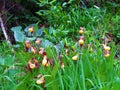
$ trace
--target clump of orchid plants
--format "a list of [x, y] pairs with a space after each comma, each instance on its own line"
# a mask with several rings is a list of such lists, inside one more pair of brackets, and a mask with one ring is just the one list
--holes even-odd
[[[26, 70], [30, 70], [32, 72], [33, 69], [35, 69], [39, 68], [40, 65], [45, 68], [51, 66], [53, 66], [54, 65], [52, 60], [50, 58], [49, 60], [48, 54], [45, 49], [46, 48], [41, 47], [41, 42], [42, 42], [40, 38], [37, 38], [35, 39], [33, 44], [29, 41], [31, 40], [26, 40], [25, 43], [25, 49], [28, 53], [28, 51], [32, 53], [34, 55], [38, 55], [39, 59], [33, 58], [28, 61], [28, 66], [27, 64]], [[77, 49], [76, 49], [69, 47], [70, 43], [69, 45], [65, 44], [64, 47], [64, 49], [65, 55], [69, 57], [71, 53], [72, 50], [72, 55], [74, 51], [74, 55], [70, 58], [74, 61], [75, 61], [79, 60], [80, 54], [81, 53], [78, 53]], [[85, 38], [83, 34], [84, 34], [84, 27], [80, 27], [79, 34], [80, 34], [80, 38], [79, 38], [78, 42], [76, 42], [78, 46], [77, 48], [80, 47], [81, 52], [85, 42]], [[109, 57], [110, 55], [110, 47], [106, 45], [108, 44], [103, 44], [103, 49], [104, 55], [105, 57]], [[45, 81], [44, 75], [40, 74], [37, 77], [36, 84], [43, 85], [44, 85]], [[60, 68], [64, 69], [63, 68], [65, 67], [65, 63], [62, 60], [63, 57], [61, 53], [59, 53], [58, 56], [58, 61], [60, 65]], [[89, 51], [89, 53], [92, 53], [93, 51], [92, 44], [88, 44], [87, 47], [87, 48]], [[29, 32], [33, 33], [34, 31], [33, 27], [30, 27], [29, 30]]]
[[[45, 67], [52, 65], [53, 67], [53, 61], [51, 60], [47, 57], [47, 54], [44, 48], [41, 47], [37, 50], [37, 48], [35, 45], [38, 45], [40, 46], [41, 42], [40, 38], [38, 38], [33, 42], [36, 44], [34, 45], [32, 45], [32, 43], [28, 40], [25, 41], [25, 49], [27, 52], [30, 51], [30, 53], [38, 55], [40, 55], [41, 59], [42, 58], [42, 61], [38, 60], [35, 58], [33, 58], [28, 61], [28, 66], [27, 64], [26, 70], [28, 70], [28, 69], [32, 72], [33, 69], [37, 68], [41, 65], [43, 65]], [[41, 57], [41, 56], [42, 56], [42, 57]]]

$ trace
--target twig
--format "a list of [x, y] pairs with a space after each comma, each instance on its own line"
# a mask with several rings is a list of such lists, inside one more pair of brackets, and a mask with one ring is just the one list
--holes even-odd
[[5, 14], [17, 5], [15, 4], [6, 10], [5, 11], [5, 12], [0, 15], [3, 16]]
[[10, 40], [9, 39], [6, 31], [1, 17], [0, 15], [0, 23], [2, 31], [8, 44], [11, 46], [12, 45]]
[[12, 14], [10, 17], [9, 16], [5, 22], [4, 21], [4, 25], [5, 27], [7, 23], [13, 16]]

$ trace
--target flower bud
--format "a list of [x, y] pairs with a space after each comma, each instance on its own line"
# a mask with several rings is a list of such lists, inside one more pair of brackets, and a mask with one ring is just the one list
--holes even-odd
[[80, 36], [80, 39], [84, 40], [84, 36]]
[[92, 53], [93, 51], [92, 47], [91, 49], [90, 47], [89, 53]]
[[80, 27], [80, 30], [84, 30], [84, 28], [82, 27]]
[[63, 62], [61, 62], [61, 68], [64, 68], [65, 67]]
[[68, 51], [69, 53], [68, 49], [65, 49], [66, 56], [67, 54], [68, 56]]

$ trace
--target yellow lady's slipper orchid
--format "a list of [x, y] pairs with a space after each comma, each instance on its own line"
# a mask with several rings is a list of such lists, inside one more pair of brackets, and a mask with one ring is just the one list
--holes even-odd
[[79, 33], [82, 34], [83, 34], [83, 30], [79, 30]]
[[36, 48], [35, 47], [31, 47], [31, 52], [35, 54], [36, 52]]
[[74, 56], [73, 55], [72, 60], [76, 60], [74, 61], [78, 60], [79, 55], [78, 54]]
[[35, 82], [38, 84], [43, 84], [45, 81], [44, 77], [42, 77]]
[[29, 40], [26, 40], [25, 42], [25, 46], [26, 48], [30, 48], [31, 46], [31, 44]]
[[110, 47], [109, 46], [105, 46], [104, 49], [109, 51], [110, 49]]
[[31, 33], [35, 32], [34, 31], [34, 28], [32, 27], [31, 27], [27, 30]]
[[41, 41], [40, 38], [37, 38], [35, 41], [36, 44], [39, 45], [40, 45]]
[[44, 56], [42, 61], [42, 65], [45, 66], [47, 65], [47, 56]]
[[30, 63], [29, 66], [31, 69], [37, 68], [36, 67], [35, 63]]
[[38, 52], [39, 54], [43, 54], [45, 52], [44, 48], [40, 48]]
[[103, 55], [106, 57], [109, 57], [111, 55], [108, 53]]
[[84, 44], [84, 40], [80, 39], [79, 42], [80, 45], [83, 45]]
[[37, 68], [36, 67], [36, 66], [34, 62], [31, 61], [33, 60], [29, 60], [28, 64], [31, 69]]

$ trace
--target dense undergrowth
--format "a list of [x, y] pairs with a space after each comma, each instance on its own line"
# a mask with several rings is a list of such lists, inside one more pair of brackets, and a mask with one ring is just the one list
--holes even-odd
[[119, 18], [120, 20], [119, 11], [115, 13], [108, 9], [115, 7], [117, 11], [118, 7], [119, 9], [119, 4], [111, 3], [109, 7], [100, 7], [95, 5], [91, 3], [87, 8], [83, 1], [81, 7], [73, 0], [68, 1], [70, 2], [59, 2], [53, 1], [49, 2], [44, 0], [36, 3], [40, 7], [45, 9], [35, 12], [43, 19], [45, 24], [41, 26], [40, 23], [42, 23], [41, 20], [33, 24], [28, 25], [24, 30], [22, 25], [16, 26], [11, 28], [11, 30], [14, 34], [14, 37], [17, 43], [11, 46], [9, 46], [4, 40], [0, 45], [0, 90], [9, 90], [7, 89], [16, 90], [58, 90], [120, 90], [120, 52], [119, 54], [120, 48], [119, 42], [120, 38], [120, 33]]

